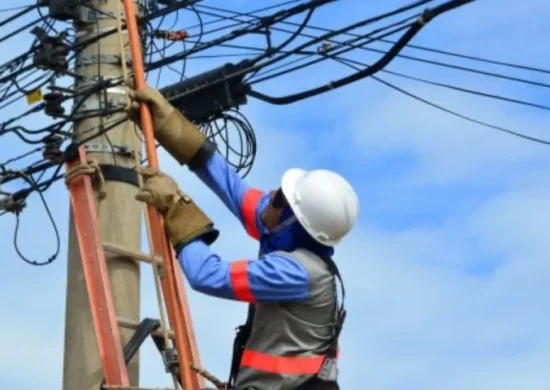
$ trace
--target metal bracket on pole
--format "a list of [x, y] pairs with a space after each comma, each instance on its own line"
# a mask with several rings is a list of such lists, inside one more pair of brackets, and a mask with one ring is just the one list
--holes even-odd
[[[107, 10], [100, 12], [94, 9], [84, 6], [80, 6], [77, 12], [76, 21], [83, 23], [96, 23], [100, 20], [112, 20], [117, 17], [116, 12]], [[119, 15], [120, 18], [123, 22], [125, 19], [125, 15], [122, 11]]]
[[[121, 86], [114, 86], [92, 93], [88, 96], [76, 96], [74, 100], [73, 112], [75, 109], [74, 118], [78, 119], [84, 116], [85, 118], [90, 112], [103, 111], [109, 109], [124, 109], [127, 104], [127, 92], [125, 87]], [[92, 77], [80, 82], [78, 86], [85, 89], [90, 88], [102, 81], [113, 79], [115, 77], [103, 76], [101, 77]]]
[[[125, 146], [109, 145], [109, 144], [89, 142], [83, 145], [88, 153], [102, 153], [115, 154], [126, 157], [132, 157], [135, 152], [132, 148]], [[137, 153], [142, 154], [139, 150]]]
[[108, 94], [106, 100], [101, 98], [94, 94], [94, 95], [87, 97], [83, 99], [75, 99], [75, 107], [78, 107], [78, 111], [74, 113], [73, 117], [75, 120], [83, 117], [87, 117], [91, 112], [102, 112], [109, 109], [125, 109], [127, 102], [126, 98], [122, 97], [113, 97]]
[[[113, 10], [106, 10], [98, 11], [88, 6], [84, 5], [78, 7], [75, 16], [75, 20], [79, 22], [89, 24], [96, 23], [101, 20], [113, 20], [117, 17], [117, 13]], [[140, 13], [146, 8], [145, 1], [136, 0], [135, 4], [138, 8]], [[124, 22], [125, 20], [125, 13], [120, 11], [119, 16], [121, 21]]]
[[[117, 65], [121, 65], [121, 55], [98, 55], [100, 56], [93, 55], [89, 56], [83, 55], [79, 55], [75, 60], [75, 70], [83, 66], [90, 65], [104, 64]], [[131, 65], [131, 61], [129, 59], [129, 54], [126, 61], [127, 65]]]
[[[86, 30], [83, 30], [77, 31], [76, 35], [77, 39], [76, 43], [78, 43], [78, 38], [92, 39], [97, 35], [112, 33], [116, 33], [118, 29], [114, 28], [101, 28], [91, 27]], [[125, 30], [120, 31], [123, 35], [129, 33]]]

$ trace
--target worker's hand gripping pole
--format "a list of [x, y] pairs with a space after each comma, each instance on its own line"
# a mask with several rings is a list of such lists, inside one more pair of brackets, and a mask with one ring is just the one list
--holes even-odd
[[[162, 284], [163, 294], [165, 298], [169, 320], [175, 333], [176, 348], [179, 356], [179, 365], [182, 382], [185, 390], [199, 390], [199, 385], [202, 381], [191, 369], [192, 360], [197, 358], [197, 354], [190, 322], [188, 309], [182, 287], [177, 285], [177, 281], [182, 281], [177, 276], [175, 261], [172, 249], [165, 232], [161, 215], [153, 207], [149, 205], [148, 212], [155, 253], [161, 254], [163, 258], [166, 272]], [[142, 59], [141, 42], [139, 34], [133, 0], [124, 0], [125, 17], [131, 51], [134, 77], [136, 88], [141, 88], [145, 86], [145, 73]], [[156, 150], [152, 117], [148, 105], [140, 104], [141, 125], [145, 140], [147, 156], [150, 167], [155, 168], [159, 166]]]

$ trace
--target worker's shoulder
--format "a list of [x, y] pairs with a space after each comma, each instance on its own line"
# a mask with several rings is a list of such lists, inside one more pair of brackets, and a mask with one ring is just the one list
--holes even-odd
[[291, 251], [281, 251], [273, 252], [280, 256], [291, 259], [298, 262], [304, 267], [311, 277], [317, 277], [324, 278], [332, 275], [330, 271], [326, 261], [316, 254], [308, 250], [304, 249], [298, 249]]

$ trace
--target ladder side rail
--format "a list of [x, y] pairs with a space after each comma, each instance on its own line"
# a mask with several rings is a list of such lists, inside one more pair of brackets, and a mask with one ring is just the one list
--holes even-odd
[[[117, 322], [114, 304], [102, 241], [91, 179], [88, 175], [80, 175], [75, 177], [67, 184], [70, 194], [71, 206], [80, 250], [84, 276], [89, 299], [99, 352], [107, 385], [129, 386], [129, 380], [124, 358], [120, 333]], [[87, 163], [86, 154], [84, 147], [79, 147], [78, 157], [66, 164], [68, 171], [79, 165]]]
[[[189, 311], [187, 307], [187, 301], [177, 300], [183, 296], [178, 293], [175, 274], [176, 269], [175, 264], [176, 260], [173, 254], [173, 250], [169, 243], [164, 229], [163, 220], [159, 213], [149, 204], [147, 211], [153, 239], [154, 252], [162, 255], [165, 266], [165, 276], [162, 280], [162, 288], [171, 327], [175, 333], [176, 349], [178, 353], [181, 378], [186, 390], [199, 390], [199, 376], [191, 370], [192, 359], [191, 351], [197, 350], [186, 327], [189, 323], [184, 318]], [[142, 56], [141, 43], [133, 0], [124, 0], [124, 7], [126, 23], [132, 58], [132, 65], [136, 88], [145, 87], [145, 74]], [[147, 105], [141, 104], [140, 109], [142, 130], [144, 135], [148, 161], [151, 168], [158, 168], [159, 164], [156, 150], [153, 125], [151, 114]]]

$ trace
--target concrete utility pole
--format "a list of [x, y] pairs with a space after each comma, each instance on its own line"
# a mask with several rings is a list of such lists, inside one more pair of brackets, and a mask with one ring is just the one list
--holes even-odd
[[[135, 168], [134, 156], [121, 152], [125, 149], [132, 152], [135, 144], [141, 152], [141, 143], [138, 139], [132, 140], [136, 135], [133, 125], [127, 122], [111, 130], [106, 135], [87, 142], [88, 158], [108, 166], [104, 174], [106, 181], [106, 198], [97, 202], [103, 241], [136, 252], [140, 251], [141, 235], [141, 205], [133, 199], [138, 187], [122, 181], [120, 176], [129, 173], [112, 166]], [[99, 390], [103, 376], [82, 268], [78, 242], [71, 215], [69, 226], [68, 267], [63, 385], [63, 390]], [[79, 54], [75, 71], [85, 77], [77, 85], [77, 93], [97, 83], [99, 78], [117, 78], [122, 76], [119, 35], [115, 32], [82, 50]], [[140, 318], [140, 265], [132, 259], [112, 255], [106, 252], [109, 273], [118, 318], [122, 317], [138, 322]], [[78, 32], [77, 43], [90, 39], [98, 33], [117, 28], [117, 11], [124, 24], [124, 7], [120, 0], [94, 0], [89, 2], [89, 7], [83, 6], [75, 25]], [[105, 92], [91, 95], [77, 111], [82, 114], [99, 108], [99, 102], [107, 99], [113, 107], [123, 107], [126, 103], [124, 87], [114, 87]], [[116, 114], [109, 116], [100, 116], [75, 122], [75, 131], [80, 137], [92, 135], [89, 130], [102, 125], [106, 127], [126, 114]], [[128, 370], [131, 386], [137, 386], [139, 379], [139, 365], [137, 355], [129, 366]], [[121, 328], [122, 341], [126, 343], [134, 331]], [[127, 34], [123, 30], [123, 41], [127, 50], [126, 59], [130, 58]], [[136, 12], [142, 11], [136, 4]]]

